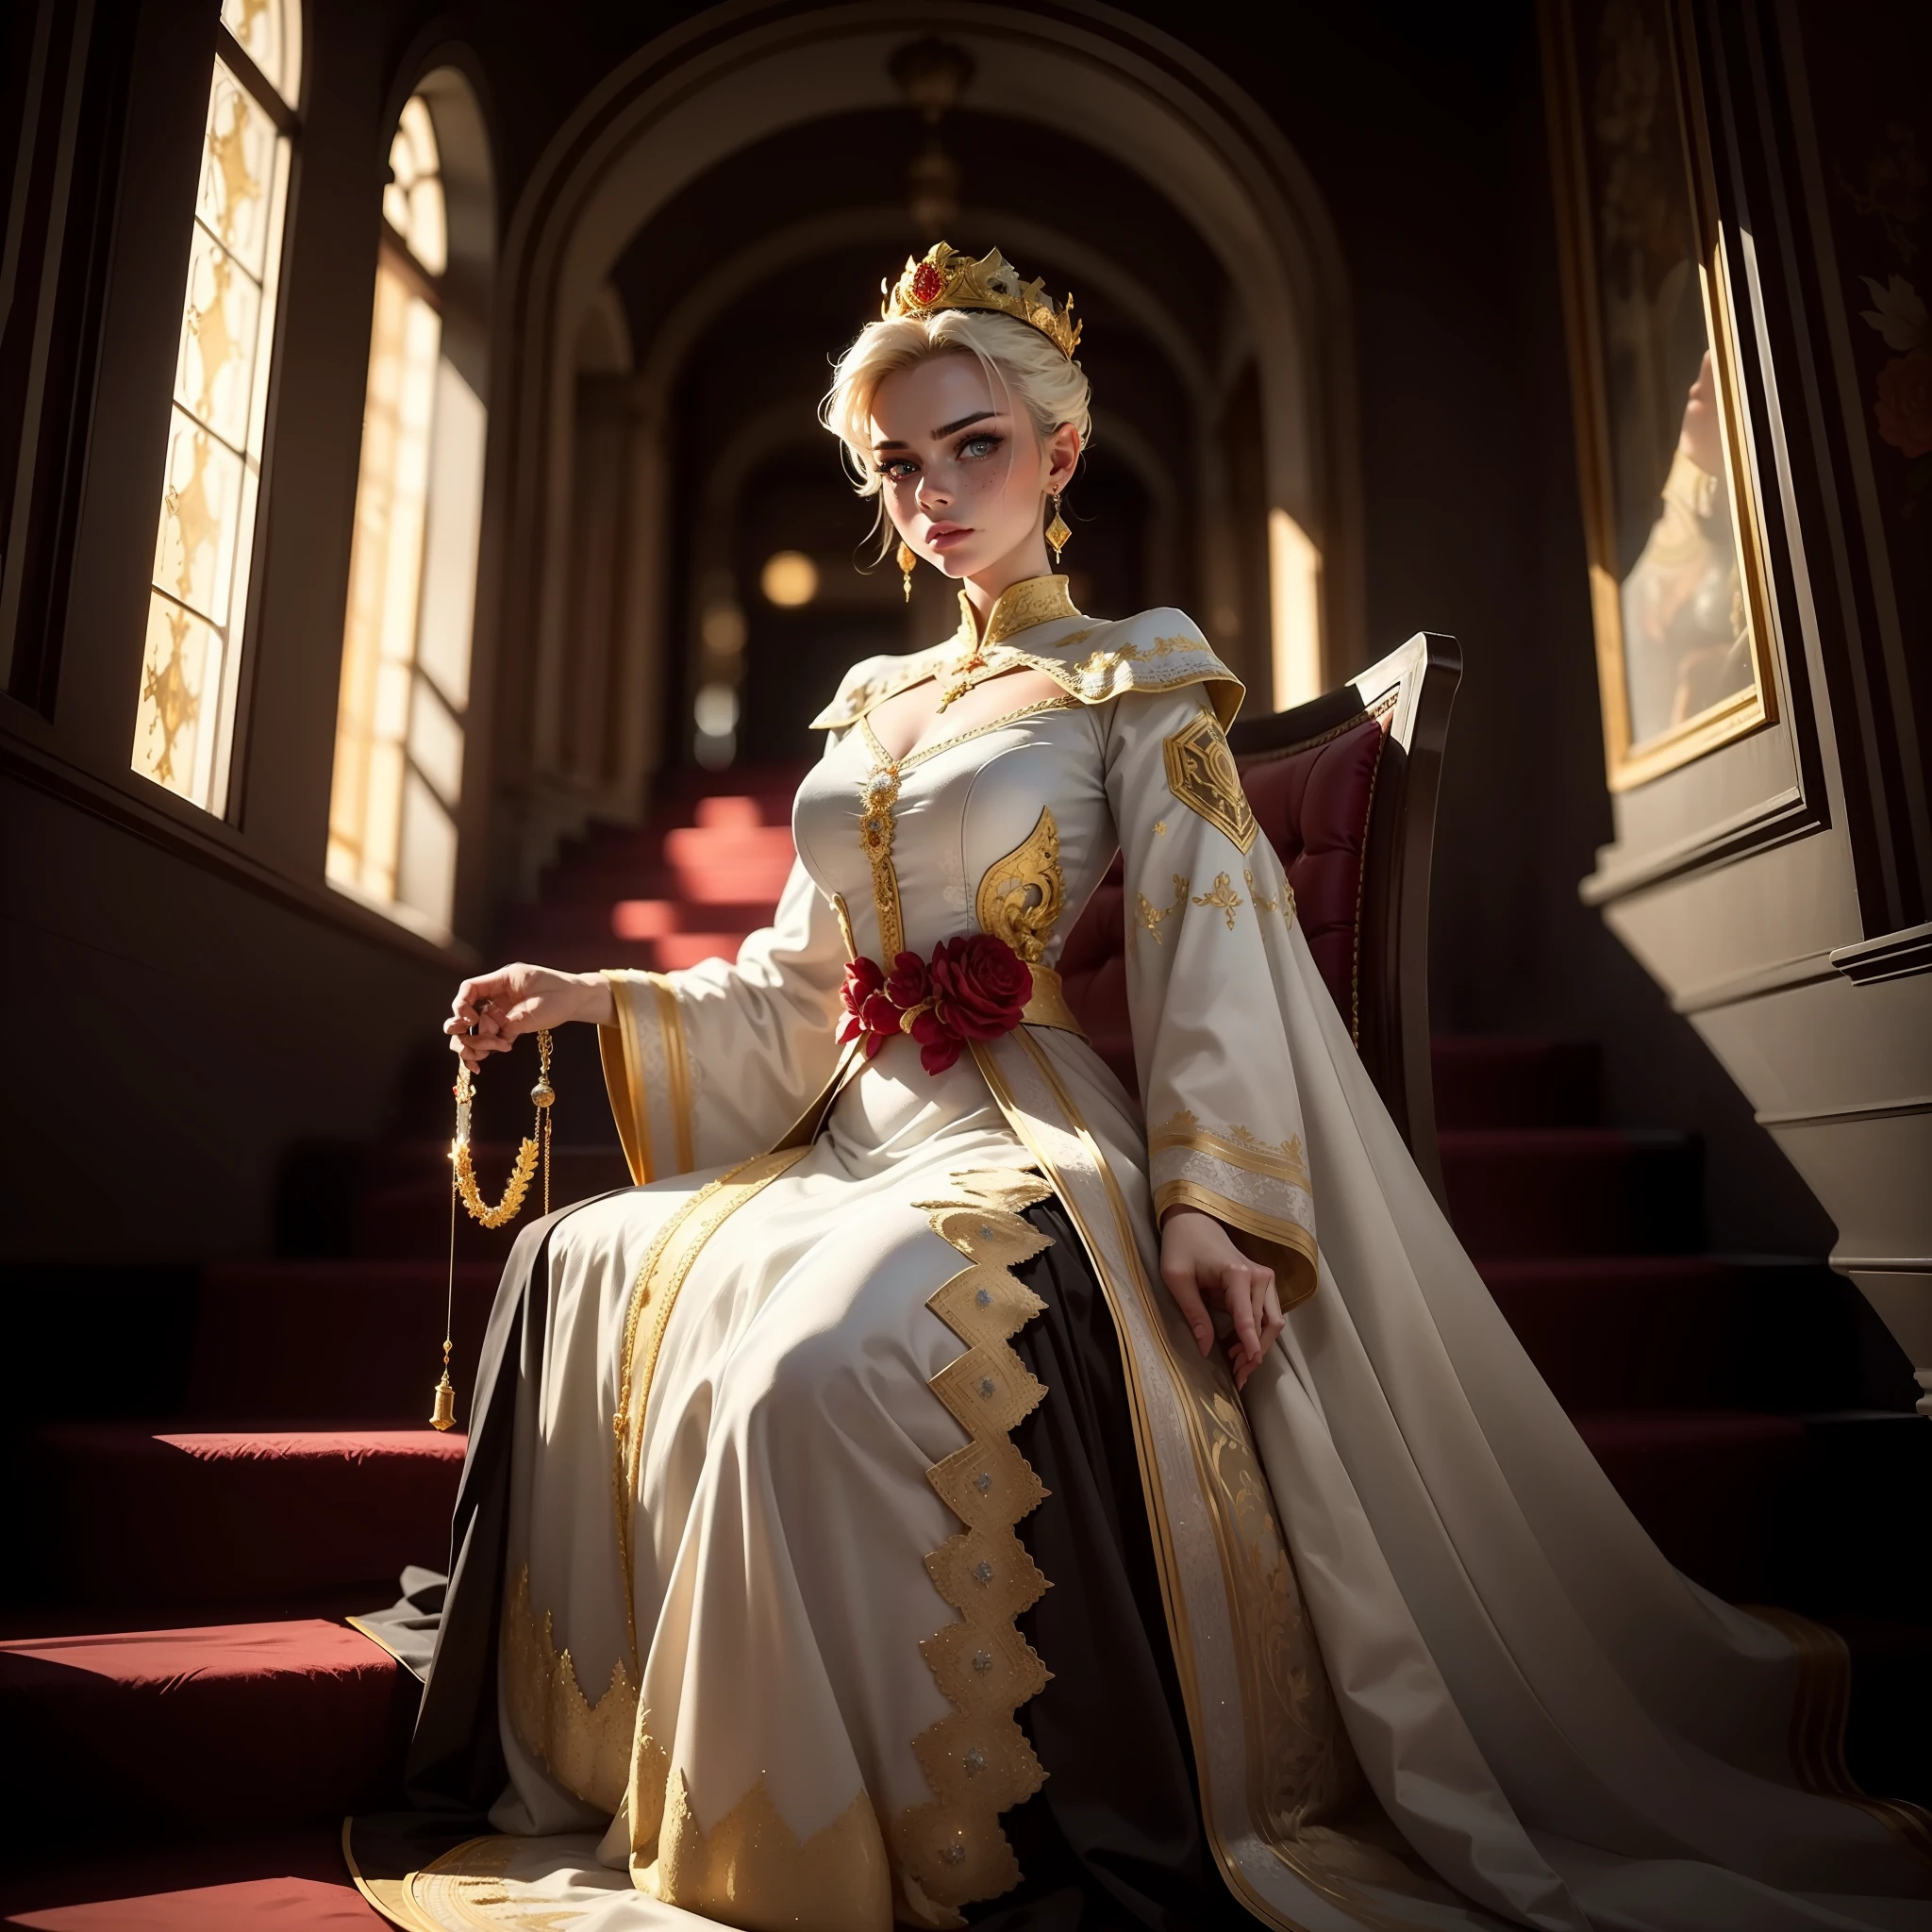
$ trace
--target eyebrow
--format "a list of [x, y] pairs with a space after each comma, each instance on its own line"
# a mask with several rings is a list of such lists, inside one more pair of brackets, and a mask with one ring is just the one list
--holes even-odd
[[[932, 432], [933, 440], [941, 440], [978, 422], [998, 419], [1001, 412], [991, 408], [974, 412], [943, 425]], [[894, 440], [877, 441], [874, 446], [875, 451], [902, 450], [909, 447], [905, 442]]]

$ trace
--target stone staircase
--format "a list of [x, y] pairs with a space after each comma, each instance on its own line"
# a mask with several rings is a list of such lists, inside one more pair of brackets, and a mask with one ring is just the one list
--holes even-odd
[[[413, 1680], [342, 1617], [392, 1599], [405, 1563], [441, 1568], [463, 1439], [422, 1426], [441, 1351], [447, 1218], [445, 1062], [430, 1041], [386, 1147], [317, 1172], [362, 1177], [353, 1213], [291, 1212], [288, 1259], [203, 1270], [14, 1270], [0, 1278], [16, 1347], [3, 1381], [15, 1564], [0, 1605], [0, 1829], [8, 1835], [0, 1923], [76, 1932], [377, 1927], [343, 1875], [335, 1844], [343, 1813], [393, 1801], [415, 1699]], [[1833, 1622], [1855, 1652], [1853, 1766], [1871, 1789], [1932, 1795], [1915, 1743], [1932, 1719], [1924, 1541], [1908, 1533], [1932, 1476], [1932, 1433], [1910, 1413], [1910, 1374], [1855, 1291], [1813, 1258], [1702, 1253], [1700, 1152], [1690, 1136], [1604, 1127], [1596, 1048], [1559, 1041], [1443, 1040], [1435, 1048], [1438, 1106], [1453, 1218], [1500, 1305], [1612, 1479], [1674, 1562], [1733, 1601], [1783, 1603]], [[766, 774], [724, 791], [675, 789], [650, 829], [596, 828], [559, 858], [537, 901], [508, 921], [504, 952], [563, 965], [678, 966], [735, 947], [768, 913], [791, 858], [785, 810], [794, 774]], [[559, 1038], [558, 1202], [625, 1183], [586, 1028]], [[455, 1359], [465, 1388], [509, 1235], [463, 1221]], [[526, 1118], [520, 1081], [494, 1082], [478, 1164], [500, 1174]]]

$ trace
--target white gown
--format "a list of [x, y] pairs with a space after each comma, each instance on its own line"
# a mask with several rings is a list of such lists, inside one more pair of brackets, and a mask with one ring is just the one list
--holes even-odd
[[[1254, 827], [1220, 732], [1240, 690], [1176, 610], [1096, 626], [1050, 577], [1017, 587], [991, 613], [983, 647], [1052, 675], [1065, 692], [892, 763], [863, 715], [949, 650], [860, 665], [820, 722], [830, 736], [794, 808], [799, 859], [774, 924], [724, 962], [666, 975], [620, 974], [606, 1073], [638, 1188], [558, 1216], [549, 1239], [541, 1347], [520, 1362], [499, 1683], [510, 1781], [483, 1837], [372, 1896], [405, 1925], [631, 1927], [950, 1925], [1019, 1877], [998, 1817], [1047, 1777], [1013, 1716], [1051, 1672], [1013, 1624], [1046, 1586], [1016, 1533], [1041, 1489], [1009, 1434], [1044, 1391], [1007, 1343], [1041, 1306], [1008, 1271], [1044, 1245], [1021, 1210], [1050, 1192], [1066, 1207], [1114, 1313], [1208, 1841], [1231, 1893], [1264, 1925], [1728, 1932], [1932, 1925], [1924, 1814], [1807, 1789], [1789, 1747], [1829, 1690], [1830, 1647], [1725, 1606], [1670, 1568], [1629, 1514], [1526, 1358], [1447, 1225], [1361, 1068], [1301, 935], [1278, 859]], [[1037, 959], [1029, 1023], [930, 1075], [905, 1037], [869, 1062], [834, 1040], [844, 964], [985, 929]], [[1219, 1358], [1203, 1361], [1158, 1283], [1156, 1212], [1175, 1200], [1206, 1207], [1276, 1271], [1291, 1307], [1281, 1342], [1238, 1398]], [[1118, 843], [1125, 852], [1129, 991], [1142, 1094], [1125, 1095], [1058, 1002], [1052, 961]]]

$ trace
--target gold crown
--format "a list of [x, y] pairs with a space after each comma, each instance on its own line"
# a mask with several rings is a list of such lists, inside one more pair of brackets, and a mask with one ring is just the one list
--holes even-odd
[[880, 284], [886, 297], [881, 309], [882, 319], [920, 318], [943, 309], [985, 309], [1008, 314], [1041, 331], [1071, 359], [1081, 339], [1083, 325], [1073, 317], [1073, 296], [1058, 309], [1043, 291], [1043, 277], [1025, 284], [996, 247], [976, 262], [941, 241], [920, 258], [909, 258], [896, 285]]

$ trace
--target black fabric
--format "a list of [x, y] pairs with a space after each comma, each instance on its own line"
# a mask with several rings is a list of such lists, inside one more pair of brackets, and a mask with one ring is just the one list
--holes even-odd
[[588, 1203], [578, 1203], [525, 1228], [516, 1240], [488, 1324], [477, 1369], [466, 1458], [451, 1530], [449, 1582], [435, 1638], [433, 1659], [405, 1771], [405, 1794], [417, 1809], [467, 1819], [477, 1829], [508, 1781], [498, 1724], [497, 1671], [515, 1409], [520, 1376], [541, 1375], [547, 1325], [547, 1297], [531, 1294], [532, 1282], [548, 1281], [548, 1240], [558, 1223]]
[[1049, 1775], [1041, 1791], [1002, 1818], [1024, 1878], [1017, 1890], [965, 1912], [986, 1932], [1183, 1932], [1254, 1924], [1226, 1890], [1203, 1828], [1186, 1715], [1173, 1658], [1135, 1446], [1124, 1371], [1114, 1322], [1077, 1232], [1058, 1200], [1046, 1200], [1025, 1215], [1054, 1244], [1014, 1271], [1047, 1305], [1011, 1344], [1049, 1392], [1013, 1438], [1051, 1494], [1019, 1532], [1051, 1586], [1020, 1626], [1054, 1674], [1044, 1690], [1017, 1713]]
[[[1049, 1774], [1041, 1791], [1002, 1818], [1024, 1877], [1015, 1890], [965, 1911], [986, 1932], [1207, 1932], [1254, 1924], [1225, 1889], [1204, 1832], [1185, 1711], [1171, 1652], [1115, 1324], [1077, 1233], [1059, 1202], [1049, 1198], [1025, 1213], [1053, 1244], [1015, 1271], [1047, 1304], [1012, 1344], [1049, 1393], [1013, 1436], [1050, 1493], [1018, 1531], [1052, 1586], [1020, 1626], [1055, 1675], [1017, 1715]], [[465, 1836], [489, 1830], [485, 1814], [508, 1783], [499, 1733], [496, 1674], [518, 1375], [541, 1373], [548, 1299], [529, 1291], [547, 1277], [548, 1234], [569, 1208], [520, 1235], [487, 1327], [451, 1541], [451, 1573], [404, 1784], [414, 1812], [356, 1819], [352, 1843], [364, 1872], [395, 1875]], [[405, 1624], [421, 1645], [430, 1625], [433, 1579], [417, 1571], [396, 1609], [371, 1617]]]

